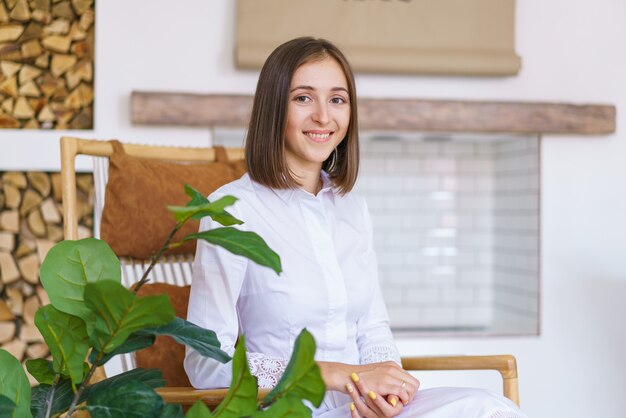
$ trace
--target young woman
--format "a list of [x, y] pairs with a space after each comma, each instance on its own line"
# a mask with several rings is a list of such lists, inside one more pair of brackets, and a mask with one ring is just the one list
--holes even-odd
[[[372, 228], [365, 201], [350, 192], [356, 181], [359, 162], [358, 128], [355, 84], [350, 66], [341, 52], [328, 41], [310, 38], [298, 38], [279, 46], [268, 58], [260, 74], [246, 140], [247, 174], [213, 193], [210, 201], [228, 194], [240, 198], [229, 211], [244, 222], [241, 228], [259, 233], [281, 257], [283, 272], [279, 278], [271, 270], [203, 242], [198, 242], [190, 300], [188, 320], [198, 325], [215, 330], [224, 350], [232, 355], [238, 334], [245, 334], [250, 366], [261, 387], [273, 387], [284, 371], [298, 334], [305, 326], [317, 340], [316, 358], [328, 389], [323, 405], [312, 414], [322, 417], [409, 417], [516, 418], [525, 416], [507, 399], [482, 390], [442, 388], [418, 391], [419, 381], [400, 367], [400, 358], [394, 344], [377, 277], [377, 266], [372, 244]], [[193, 386], [198, 388], [225, 387], [231, 382], [231, 364], [222, 364], [188, 349], [184, 366]], [[201, 222], [201, 230], [216, 226], [208, 216]]]

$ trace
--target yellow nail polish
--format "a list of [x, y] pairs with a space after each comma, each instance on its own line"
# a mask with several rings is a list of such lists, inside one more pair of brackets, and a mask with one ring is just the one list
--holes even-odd
[[359, 378], [357, 374], [353, 372], [352, 374], [351, 372], [351, 378], [354, 382], [358, 382], [359, 380]]
[[373, 391], [369, 391], [368, 396], [373, 400], [377, 399], [376, 398], [376, 394]]
[[398, 401], [396, 397], [394, 396], [393, 395], [390, 399], [390, 402], [394, 408], [396, 406]]
[[353, 389], [351, 385], [350, 384], [346, 384], [346, 388], [348, 392], [348, 393], [352, 393], [353, 391]]
[[350, 410], [353, 411], [355, 410], [355, 406], [354, 402], [351, 402], [350, 405]]

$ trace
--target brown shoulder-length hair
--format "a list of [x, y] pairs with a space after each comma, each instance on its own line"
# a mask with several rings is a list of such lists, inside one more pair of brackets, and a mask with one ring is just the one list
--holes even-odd
[[354, 76], [350, 66], [342, 52], [329, 41], [310, 37], [301, 37], [289, 41], [276, 48], [267, 59], [260, 74], [254, 99], [251, 117], [246, 137], [245, 156], [249, 175], [253, 180], [270, 188], [284, 189], [300, 187], [299, 183], [288, 169], [284, 153], [285, 147], [285, 133], [291, 80], [296, 70], [303, 64], [329, 57], [334, 59], [342, 68], [347, 80], [350, 106], [350, 120], [346, 136], [323, 164], [322, 168], [327, 172], [334, 186], [343, 194], [352, 190], [358, 174], [359, 158], [357, 104]]

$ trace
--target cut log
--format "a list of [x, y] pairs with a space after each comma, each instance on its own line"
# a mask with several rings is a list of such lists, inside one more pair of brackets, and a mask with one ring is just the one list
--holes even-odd
[[37, 237], [45, 237], [47, 229], [46, 230], [46, 225], [43, 219], [39, 210], [33, 210], [28, 216], [28, 225], [32, 233]]
[[36, 119], [31, 119], [27, 121], [23, 126], [24, 129], [39, 129], [39, 124]]
[[49, 354], [49, 350], [48, 346], [44, 343], [35, 343], [28, 346], [26, 350], [26, 354], [27, 358], [32, 359], [45, 358]]
[[23, 312], [23, 297], [22, 293], [19, 288], [11, 287], [6, 287], [6, 295], [7, 297], [6, 302], [8, 307], [15, 316], [21, 316]]
[[93, 44], [89, 41], [82, 41], [78, 42], [74, 42], [70, 50], [72, 54], [80, 58], [86, 58], [91, 59], [93, 55]]
[[23, 84], [34, 79], [39, 76], [42, 72], [41, 70], [35, 67], [28, 65], [24, 65], [19, 72], [19, 84]]
[[18, 339], [12, 339], [14, 340], [2, 344], [1, 348], [8, 352], [20, 361], [22, 361], [26, 348], [26, 343]]
[[21, 51], [21, 47], [19, 43], [5, 43], [0, 45], [0, 55], [3, 59], [11, 61], [19, 61], [23, 59], [23, 56]]
[[39, 9], [35, 9], [32, 13], [31, 15], [31, 19], [35, 21], [39, 22], [43, 24], [47, 24], [51, 22], [52, 20], [52, 16], [50, 12], [43, 10]]
[[89, 238], [93, 236], [91, 229], [88, 228], [82, 225], [78, 225], [77, 230], [77, 237], [80, 241], [80, 239]]
[[24, 26], [20, 24], [8, 24], [0, 26], [0, 42], [14, 41], [17, 40], [24, 31]]
[[36, 288], [36, 293], [39, 299], [41, 306], [44, 306], [50, 304], [50, 301], [46, 291], [45, 290], [40, 284]]
[[92, 111], [90, 107], [85, 107], [71, 120], [69, 127], [71, 129], [88, 129], [92, 128], [93, 124], [93, 115]]
[[8, 114], [12, 114], [13, 113], [14, 103], [14, 99], [10, 97], [3, 101], [1, 106], [4, 111]]
[[3, 231], [10, 232], [19, 233], [19, 214], [17, 210], [12, 210], [8, 211], [4, 211], [0, 213], [0, 229], [5, 230]]
[[87, 60], [83, 60], [67, 71], [66, 76], [67, 84], [70, 89], [72, 89], [82, 81], [93, 81], [93, 74], [92, 63]]
[[72, 55], [52, 54], [51, 72], [54, 77], [59, 77], [74, 65], [77, 61], [77, 57]]
[[51, 241], [57, 243], [55, 242], [59, 242], [64, 239], [63, 238], [63, 231], [61, 227], [53, 225], [47, 225], [47, 238]]
[[48, 239], [40, 239], [36, 241], [37, 243], [37, 255], [40, 264], [42, 263], [50, 249], [56, 244], [52, 241]]
[[29, 297], [35, 293], [35, 286], [30, 284], [23, 280], [16, 284], [16, 288], [21, 291], [22, 294], [24, 298], [25, 298]]
[[[50, 177], [53, 191], [53, 196], [55, 201], [57, 202], [61, 202], [62, 200], [62, 193], [61, 180], [60, 173], [52, 173]], [[78, 175], [77, 178], [79, 177]]]
[[51, 185], [50, 178], [48, 174], [43, 172], [28, 172], [27, 175], [28, 179], [33, 187], [41, 196], [45, 197], [49, 195], [51, 190]]
[[95, 0], [71, 0], [72, 5], [74, 9], [78, 15], [83, 15], [92, 5], [94, 1]]
[[31, 6], [32, 7], [36, 8], [34, 9], [44, 10], [48, 10], [50, 7], [50, 0], [33, 0]]
[[93, 178], [92, 174], [77, 174], [76, 179], [77, 186], [79, 190], [88, 195], [91, 191], [93, 187]]
[[15, 234], [8, 232], [0, 231], [0, 250], [2, 251], [9, 252], [13, 251], [15, 244]]
[[41, 78], [39, 83], [39, 87], [42, 91], [46, 97], [52, 96], [58, 89], [63, 88], [63, 80], [56, 79], [52, 74], [46, 73]]
[[43, 28], [43, 35], [67, 35], [70, 30], [70, 22], [66, 19], [56, 19], [48, 25]]
[[28, 343], [33, 342], [43, 342], [44, 340], [36, 326], [32, 324], [24, 323], [20, 330], [20, 339]]
[[76, 89], [75, 88], [66, 99], [64, 103], [68, 108], [76, 110], [88, 105], [93, 101], [93, 89], [89, 86], [83, 83], [81, 83]]
[[13, 115], [17, 118], [22, 119], [28, 119], [33, 118], [35, 114], [33, 110], [28, 103], [25, 97], [18, 97], [17, 101], [15, 106]]
[[23, 318], [26, 323], [34, 324], [34, 317], [36, 312], [39, 308], [41, 306], [39, 301], [36, 295], [34, 295], [28, 298], [27, 298], [24, 304]]
[[52, 16], [57, 17], [65, 18], [71, 21], [76, 20], [76, 15], [73, 10], [71, 6], [69, 1], [64, 1], [53, 5], [52, 10]]
[[28, 21], [31, 15], [27, 0], [18, 0], [14, 7], [12, 9], [9, 15], [11, 19], [22, 21]]
[[0, 324], [0, 343], [5, 343], [11, 341], [15, 337], [16, 326], [15, 322], [11, 321], [2, 321]]
[[24, 194], [21, 207], [20, 208], [20, 215], [24, 216], [30, 212], [34, 208], [40, 205], [43, 200], [42, 196], [33, 190], [31, 189], [27, 189]]
[[45, 105], [39, 113], [37, 117], [37, 119], [41, 122], [52, 122], [57, 119], [56, 118], [55, 114], [51, 110], [50, 106], [46, 105]]
[[82, 15], [80, 19], [80, 25], [83, 30], [86, 31], [90, 28], [94, 21], [95, 17], [94, 10], [90, 9], [85, 11]]
[[39, 56], [37, 58], [35, 61], [35, 65], [40, 68], [45, 69], [49, 68], [50, 62], [50, 53], [46, 51], [47, 52], [45, 52]]
[[69, 51], [71, 44], [71, 39], [69, 36], [51, 35], [46, 37], [42, 39], [42, 44], [45, 48], [54, 52], [65, 53]]
[[2, 177], [2, 181], [13, 185], [21, 189], [26, 188], [27, 184], [27, 178], [24, 173], [20, 172], [10, 171], [12, 172], [6, 172]]
[[0, 2], [0, 23], [8, 23], [9, 21], [9, 16], [7, 11], [3, 2]]
[[26, 28], [26, 30], [22, 34], [18, 40], [19, 43], [23, 43], [35, 39], [40, 39], [42, 32], [42, 25], [35, 21], [31, 21]]
[[[39, 281], [39, 269], [40, 265], [39, 258], [37, 254], [32, 254], [18, 260], [19, 269], [23, 278], [28, 282], [32, 284], [37, 284]], [[45, 233], [45, 227], [44, 230]]]
[[3, 75], [7, 78], [13, 77], [22, 67], [22, 66], [23, 65], [16, 62], [6, 61], [0, 61], [0, 70], [2, 71], [2, 75]]
[[21, 126], [19, 121], [15, 118], [9, 115], [0, 112], [0, 128], [10, 129], [14, 128], [18, 128]]
[[12, 254], [7, 252], [0, 252], [0, 275], [4, 284], [9, 284], [14, 282], [20, 278], [20, 273], [18, 269]]
[[47, 224], [54, 223], [61, 223], [61, 216], [58, 210], [54, 201], [50, 197], [44, 201], [40, 207], [41, 212], [44, 220]]
[[87, 36], [87, 33], [81, 28], [79, 23], [78, 21], [74, 21], [71, 26], [70, 32], [68, 36], [70, 37], [72, 41], [80, 41], [84, 40]]
[[25, 59], [38, 57], [43, 51], [41, 45], [38, 40], [30, 40], [30, 41], [23, 43], [21, 47], [21, 56]]
[[35, 252], [36, 248], [36, 241], [33, 237], [26, 238], [23, 233], [20, 238], [20, 242], [15, 252], [14, 257], [20, 258]]
[[9, 96], [16, 97], [17, 97], [18, 93], [17, 82], [17, 78], [14, 76], [12, 76], [3, 81], [0, 85], [0, 93], [2, 93]]
[[15, 209], [19, 207], [22, 199], [21, 197], [21, 193], [19, 189], [10, 183], [6, 183], [3, 185], [3, 189], [5, 197], [5, 206], [11, 209]]
[[0, 299], [0, 321], [11, 321], [15, 319], [15, 317], [8, 307], [4, 301], [4, 300]]
[[23, 96], [30, 97], [39, 97], [43, 94], [41, 92], [33, 81], [29, 81], [21, 86], [19, 89], [19, 94]]

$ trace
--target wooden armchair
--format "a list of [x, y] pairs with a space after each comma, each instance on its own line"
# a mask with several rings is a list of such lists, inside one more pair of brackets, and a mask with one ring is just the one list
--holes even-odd
[[[95, 194], [94, 215], [95, 235], [99, 238], [99, 227], [102, 214], [107, 177], [108, 158], [113, 155], [114, 149], [110, 142], [66, 137], [61, 137], [62, 186], [65, 239], [73, 240], [78, 238], [78, 213], [76, 195], [75, 159], [77, 155], [86, 155], [94, 157], [94, 172]], [[403, 367], [410, 371], [429, 370], [497, 370], [503, 379], [503, 395], [519, 404], [516, 359], [510, 355], [489, 356], [408, 357], [402, 359]], [[184, 162], [210, 162], [216, 159], [216, 151], [212, 148], [188, 148], [124, 144], [124, 150], [128, 155], [145, 159]], [[165, 402], [189, 405], [201, 400], [210, 406], [216, 406], [223, 398], [228, 389], [206, 390], [196, 390], [190, 387], [176, 387], [168, 386], [158, 390]], [[192, 257], [178, 257], [165, 258], [152, 274], [152, 281], [180, 286], [189, 286], [191, 279], [191, 267]], [[121, 257], [123, 282], [126, 286], [130, 286], [140, 278], [147, 261]], [[242, 160], [244, 151], [239, 148], [226, 149], [229, 160]], [[125, 370], [135, 367], [134, 359], [129, 356], [122, 361]], [[150, 367], [164, 369], [172, 364], [150, 363]], [[179, 313], [186, 312], [186, 307], [175, 306], [179, 316], [185, 316]], [[184, 375], [181, 360], [178, 371]], [[260, 397], [265, 395], [266, 391], [260, 391]], [[171, 363], [171, 358], [167, 358], [167, 363]], [[105, 371], [101, 371], [102, 378]]]

